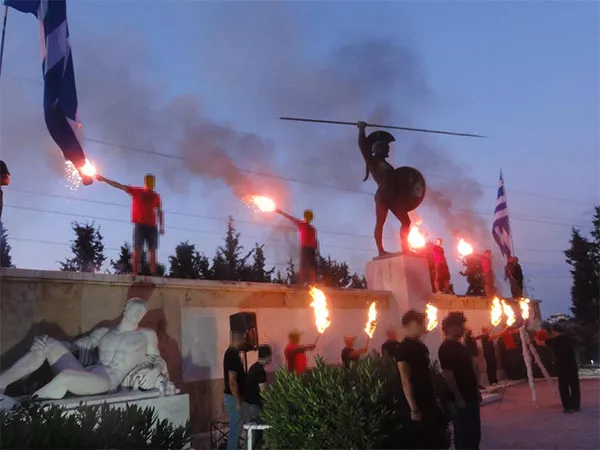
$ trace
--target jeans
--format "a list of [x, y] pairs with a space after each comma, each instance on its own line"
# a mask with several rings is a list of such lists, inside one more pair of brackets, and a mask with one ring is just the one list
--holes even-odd
[[564, 369], [558, 371], [558, 384], [561, 401], [564, 411], [576, 410], [580, 410], [580, 386], [577, 367], [576, 366], [572, 368]]
[[480, 405], [478, 401], [476, 402], [467, 402], [466, 408], [462, 409], [457, 407], [453, 402], [450, 407], [452, 415], [452, 420], [454, 431], [454, 448], [457, 450], [478, 450], [481, 439], [481, 430]]
[[243, 424], [241, 412], [237, 408], [237, 404], [234, 396], [230, 394], [224, 394], [224, 406], [229, 418], [229, 429], [227, 441], [227, 450], [238, 450], [239, 446], [239, 441]]

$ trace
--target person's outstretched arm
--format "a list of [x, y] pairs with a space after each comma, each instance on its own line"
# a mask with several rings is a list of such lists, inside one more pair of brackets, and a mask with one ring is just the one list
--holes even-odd
[[295, 224], [296, 225], [297, 225], [302, 222], [298, 219], [286, 213], [279, 209], [276, 209], [275, 212], [279, 214], [288, 220], [289, 220]]
[[109, 185], [115, 188], [125, 191], [125, 192], [129, 192], [129, 186], [125, 185], [122, 184], [104, 177], [100, 175], [97, 175], [96, 178], [99, 181], [104, 182]]

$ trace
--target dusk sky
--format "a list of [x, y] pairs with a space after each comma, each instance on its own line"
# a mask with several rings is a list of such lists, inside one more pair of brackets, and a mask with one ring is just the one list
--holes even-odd
[[[569, 311], [571, 277], [562, 252], [568, 245], [572, 225], [589, 233], [594, 205], [599, 203], [600, 44], [598, 1], [505, 1], [287, 2], [111, 1], [69, 1], [68, 16], [86, 152], [103, 175], [126, 184], [142, 184], [144, 173], [155, 172], [166, 215], [166, 234], [160, 243], [159, 260], [165, 264], [179, 242], [189, 240], [210, 257], [222, 240], [227, 216], [233, 215], [246, 248], [263, 243], [270, 263], [283, 271], [288, 255], [296, 256], [296, 237], [277, 216], [254, 216], [237, 196], [247, 193], [272, 195], [289, 212], [300, 217], [304, 208], [314, 209], [322, 253], [347, 262], [355, 272], [364, 273], [365, 263], [376, 255], [373, 233], [375, 181], [361, 182], [365, 170], [356, 143], [357, 129], [349, 126], [318, 125], [279, 121], [281, 115], [349, 121], [370, 120], [381, 123], [485, 134], [487, 140], [397, 132], [390, 159], [395, 166], [412, 165], [424, 173], [430, 193], [417, 211], [430, 237], [443, 236], [457, 294], [465, 292], [455, 248], [456, 237], [464, 237], [481, 250], [488, 247], [500, 254], [490, 235], [499, 173], [503, 169], [515, 248], [523, 266], [529, 295], [543, 300], [543, 315]], [[10, 10], [1, 82], [0, 155], [11, 171], [12, 184], [4, 190], [4, 224], [8, 230], [14, 265], [21, 268], [54, 269], [70, 253], [71, 221], [93, 221], [102, 227], [108, 260], [117, 258], [119, 245], [131, 239], [128, 195], [100, 183], [71, 192], [64, 177], [62, 156], [51, 141], [43, 122], [41, 69], [38, 25], [35, 17]], [[387, 250], [397, 251], [399, 223], [390, 215], [385, 232]]]

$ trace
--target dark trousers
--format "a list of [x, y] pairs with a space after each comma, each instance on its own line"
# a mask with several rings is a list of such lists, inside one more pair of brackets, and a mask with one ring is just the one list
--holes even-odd
[[481, 439], [481, 429], [480, 406], [479, 401], [475, 402], [467, 402], [465, 409], [458, 408], [455, 403], [451, 405], [452, 416], [452, 420], [454, 431], [454, 448], [457, 450], [478, 450]]
[[492, 352], [488, 352], [484, 351], [484, 356], [486, 363], [486, 370], [489, 384], [494, 384], [498, 382], [497, 375], [497, 368], [496, 357], [493, 353], [493, 347]]
[[576, 410], [580, 409], [580, 386], [577, 368], [575, 367], [558, 371], [558, 383], [560, 396], [564, 411], [565, 410]]

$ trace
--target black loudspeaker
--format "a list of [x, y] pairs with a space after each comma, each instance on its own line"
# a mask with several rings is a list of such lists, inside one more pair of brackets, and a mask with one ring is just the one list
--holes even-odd
[[230, 315], [230, 329], [231, 333], [238, 333], [244, 336], [244, 340], [241, 349], [243, 351], [255, 350], [258, 346], [258, 335], [256, 314], [251, 312], [242, 312]]

